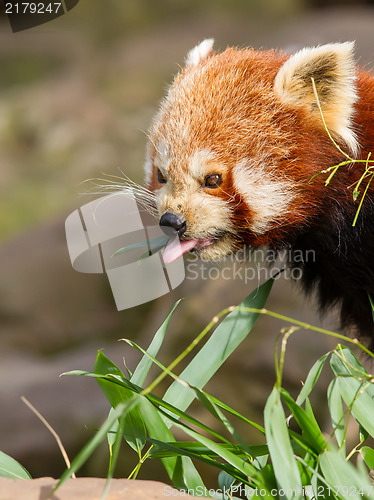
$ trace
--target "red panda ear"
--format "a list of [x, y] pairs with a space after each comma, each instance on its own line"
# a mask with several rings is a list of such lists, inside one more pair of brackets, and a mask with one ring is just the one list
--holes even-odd
[[196, 66], [212, 55], [213, 55], [213, 49], [214, 39], [206, 39], [196, 46], [188, 53], [185, 61], [187, 66]]
[[331, 134], [343, 140], [353, 152], [357, 152], [358, 147], [357, 140], [351, 126], [351, 121], [354, 109], [353, 105], [357, 99], [355, 84], [355, 69], [353, 53], [354, 47], [354, 42], [346, 42], [326, 45], [313, 48], [306, 48], [296, 53], [287, 60], [280, 69], [274, 81], [274, 90], [284, 103], [305, 108], [309, 111], [311, 118], [321, 126], [323, 124], [320, 111], [318, 107], [312, 81], [314, 79], [316, 91], [326, 125]]

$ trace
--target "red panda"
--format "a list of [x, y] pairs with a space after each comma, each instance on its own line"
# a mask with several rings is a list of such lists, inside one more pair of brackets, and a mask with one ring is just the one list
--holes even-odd
[[340, 167], [326, 187], [326, 175], [315, 175], [346, 160], [345, 153], [356, 159], [365, 159], [374, 149], [374, 76], [355, 67], [352, 42], [335, 43], [302, 50], [292, 55], [276, 51], [239, 50], [231, 47], [221, 53], [213, 52], [213, 40], [205, 40], [188, 53], [185, 66], [175, 78], [151, 125], [145, 165], [146, 186], [153, 195], [161, 226], [168, 226], [177, 231], [180, 239], [180, 250], [165, 256], [171, 261], [187, 251], [195, 251], [205, 259], [218, 259], [245, 246], [256, 247], [267, 246], [278, 251], [288, 248], [302, 252], [314, 250], [315, 260], [303, 262], [302, 282], [306, 291], [316, 290], [322, 310], [339, 305], [342, 327], [354, 327], [358, 335], [374, 338], [373, 317], [368, 294], [374, 298], [374, 182], [367, 192], [355, 226], [351, 226], [360, 200], [353, 201], [352, 187], [362, 176], [366, 164], [357, 162]]

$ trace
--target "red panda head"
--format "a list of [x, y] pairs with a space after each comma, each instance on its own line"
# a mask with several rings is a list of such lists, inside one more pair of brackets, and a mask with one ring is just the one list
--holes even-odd
[[[316, 173], [340, 161], [341, 155], [328, 136], [325, 126], [340, 145], [353, 153], [357, 151], [357, 141], [351, 124], [356, 94], [352, 43], [334, 44], [304, 49], [292, 56], [272, 51], [238, 50], [230, 48], [219, 54], [212, 52], [213, 40], [205, 40], [188, 54], [185, 67], [176, 77], [153, 122], [149, 135], [146, 164], [146, 185], [154, 192], [161, 224], [178, 230], [182, 244], [182, 252], [196, 248], [204, 259], [217, 259], [245, 245], [285, 244], [323, 208], [322, 179], [310, 180]], [[313, 86], [313, 80], [325, 121], [324, 126]]]

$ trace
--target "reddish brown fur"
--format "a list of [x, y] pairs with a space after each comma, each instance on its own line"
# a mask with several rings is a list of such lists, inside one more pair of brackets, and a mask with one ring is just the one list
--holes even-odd
[[[281, 104], [273, 92], [273, 83], [275, 76], [287, 58], [285, 54], [273, 51], [259, 52], [249, 49], [240, 51], [228, 49], [202, 63], [208, 70], [203, 76], [205, 82], [196, 84], [196, 93], [192, 87], [188, 97], [190, 103], [203, 101], [204, 113], [184, 116], [184, 110], [173, 107], [172, 112], [178, 113], [191, 122], [193, 131], [186, 142], [174, 146], [184, 152], [176, 157], [170, 168], [170, 175], [179, 176], [186, 167], [188, 159], [195, 150], [203, 146], [212, 150], [229, 172], [239, 159], [260, 156], [267, 145], [276, 145], [276, 149], [271, 152], [271, 157], [279, 176], [292, 179], [300, 186], [302, 197], [292, 204], [286, 221], [282, 221], [282, 226], [258, 237], [247, 232], [240, 235], [248, 242], [256, 246], [283, 239], [284, 233], [295, 227], [299, 228], [324, 205], [324, 198], [334, 196], [335, 191], [343, 203], [350, 203], [351, 196], [347, 188], [359, 179], [364, 167], [357, 165], [343, 169], [328, 189], [324, 187], [325, 176], [320, 176], [309, 182], [315, 174], [338, 163], [344, 159], [331, 141], [322, 127], [311, 129], [308, 111]], [[356, 106], [354, 122], [362, 148], [360, 157], [365, 159], [370, 151], [374, 151], [374, 129], [372, 125], [374, 102], [374, 80], [371, 74], [360, 72], [357, 85], [360, 98]], [[227, 200], [232, 197], [231, 205], [236, 205], [239, 199], [233, 187], [232, 179], [229, 175], [224, 180], [221, 190], [209, 193]], [[251, 218], [251, 208], [242, 203], [235, 213], [241, 227], [242, 222]], [[161, 123], [157, 128], [157, 135], [168, 136], [168, 111], [167, 107]], [[173, 86], [178, 86], [191, 68], [185, 68], [175, 79]], [[150, 186], [153, 191], [158, 188], [156, 169], [154, 169]], [[209, 95], [203, 96], [197, 92], [202, 88], [210, 89]], [[216, 116], [223, 117], [217, 122]], [[221, 88], [226, 89], [223, 96]], [[219, 172], [219, 166], [213, 170]]]
[[[235, 231], [230, 244], [233, 250], [245, 244], [256, 246], [268, 245], [277, 248], [296, 243], [303, 248], [307, 245], [316, 246], [323, 256], [323, 242], [313, 240], [313, 234], [326, 234], [332, 237], [328, 251], [333, 259], [342, 252], [341, 240], [345, 248], [341, 266], [344, 271], [349, 264], [349, 254], [363, 246], [360, 236], [367, 228], [350, 228], [360, 200], [354, 202], [352, 198], [352, 186], [362, 176], [365, 166], [363, 162], [341, 167], [328, 186], [324, 186], [327, 175], [314, 176], [346, 159], [329, 137], [318, 114], [307, 107], [282, 101], [274, 89], [274, 81], [279, 71], [290, 56], [274, 51], [237, 50], [230, 48], [222, 53], [208, 56], [195, 67], [187, 66], [176, 77], [170, 92], [154, 122], [150, 134], [149, 159], [153, 167], [148, 187], [157, 192], [162, 187], [157, 179], [157, 169], [161, 168], [158, 148], [167, 145], [167, 177], [174, 190], [160, 211], [171, 210], [187, 220], [186, 238], [204, 238], [204, 232], [194, 230], [194, 218], [200, 217], [195, 210], [189, 210], [188, 203], [177, 204], [191, 176], [191, 159], [196, 151], [209, 150], [215, 159], [208, 159], [205, 166], [206, 172], [222, 174], [222, 183], [218, 189], [205, 188], [202, 180], [196, 190], [207, 196], [222, 199], [230, 209], [230, 222]], [[270, 184], [275, 180], [290, 186], [293, 191], [286, 209], [282, 206], [276, 211], [268, 228], [259, 230], [251, 225], [256, 215], [256, 211], [250, 200], [243, 198], [234, 185], [233, 170], [244, 160], [249, 184], [256, 169]], [[358, 97], [350, 123], [358, 138], [359, 150], [357, 159], [366, 159], [369, 153], [374, 151], [374, 79], [371, 74], [357, 69], [356, 90]], [[336, 296], [331, 292], [321, 299], [322, 305], [348, 299], [344, 286], [339, 282]], [[371, 210], [374, 181], [369, 190], [362, 211], [362, 224], [371, 219]], [[359, 262], [359, 276], [367, 266], [367, 256], [360, 262], [360, 255], [355, 255], [355, 261]], [[315, 268], [308, 283], [324, 280]], [[349, 151], [343, 140], [335, 135], [335, 139], [344, 151]], [[356, 322], [361, 310], [357, 305], [352, 322]], [[367, 291], [374, 287], [373, 283], [362, 288]], [[215, 224], [209, 221], [209, 231]]]

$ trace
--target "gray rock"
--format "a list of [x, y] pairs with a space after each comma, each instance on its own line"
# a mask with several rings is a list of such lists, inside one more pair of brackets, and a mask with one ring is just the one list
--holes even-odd
[[[105, 480], [96, 478], [81, 478], [68, 480], [51, 496], [53, 489], [56, 485], [57, 481], [51, 478], [44, 477], [32, 480], [20, 480], [0, 478], [0, 496], [1, 500], [49, 500], [99, 500], [104, 489], [105, 485]], [[156, 500], [168, 497], [176, 498], [180, 497], [193, 499], [193, 497], [183, 492], [179, 492], [167, 485], [156, 481], [128, 480], [124, 479], [112, 479], [106, 500]]]

